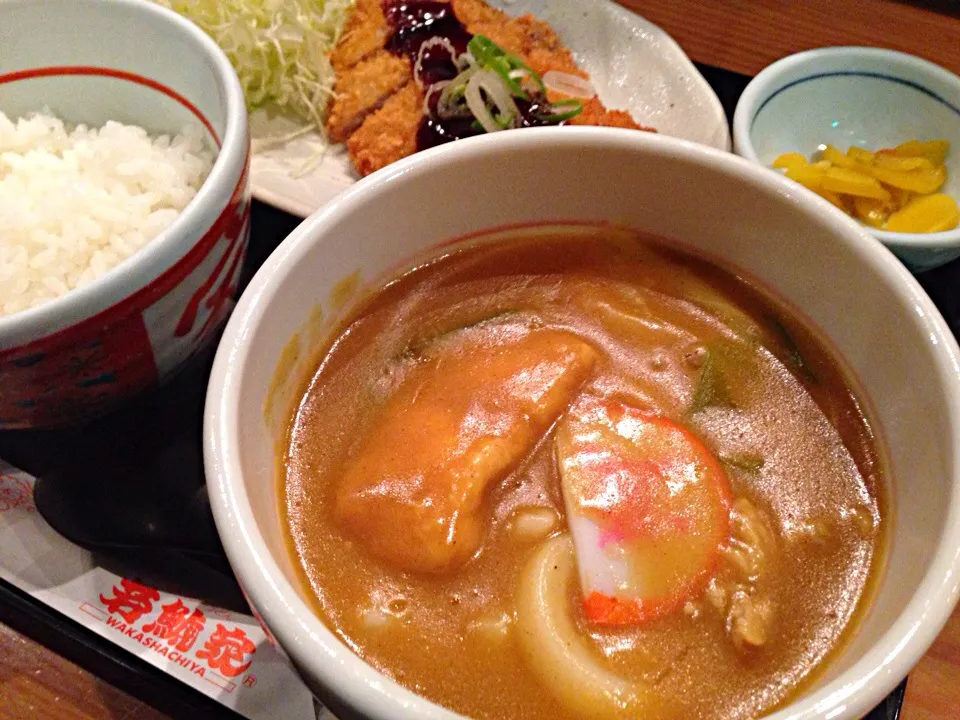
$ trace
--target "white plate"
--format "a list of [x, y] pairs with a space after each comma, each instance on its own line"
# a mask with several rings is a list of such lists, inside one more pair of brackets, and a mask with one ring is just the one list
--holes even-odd
[[[730, 147], [729, 129], [719, 99], [676, 42], [664, 31], [643, 18], [607, 0], [490, 0], [490, 4], [516, 16], [529, 12], [551, 25], [589, 75], [602, 101], [611, 108], [628, 110], [637, 122], [656, 127], [659, 132], [729, 151]], [[300, 217], [308, 216], [358, 179], [342, 144], [325, 148], [319, 135], [310, 135], [253, 156], [250, 164], [254, 197]], [[281, 118], [268, 119], [264, 112], [254, 113], [251, 124], [254, 137], [295, 126]], [[301, 171], [320, 152], [324, 153], [322, 162], [306, 176]]]

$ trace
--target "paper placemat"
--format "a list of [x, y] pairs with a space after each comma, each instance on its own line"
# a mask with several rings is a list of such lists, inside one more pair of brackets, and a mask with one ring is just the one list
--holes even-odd
[[0, 577], [25, 592], [111, 642], [251, 720], [282, 718], [293, 720], [335, 720], [334, 716], [316, 702], [281, 652], [269, 640], [253, 617], [205, 604], [193, 598], [166, 593], [97, 567], [91, 553], [74, 545], [54, 531], [37, 511], [33, 499], [34, 477], [0, 460]]

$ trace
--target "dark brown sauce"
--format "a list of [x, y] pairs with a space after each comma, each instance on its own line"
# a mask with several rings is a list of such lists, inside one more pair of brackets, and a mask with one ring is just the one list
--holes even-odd
[[[441, 120], [431, 116], [425, 116], [418, 130], [417, 145], [420, 150], [463, 138], [484, 134], [478, 127], [473, 117]], [[520, 128], [551, 125], [539, 118], [539, 112], [544, 103], [538, 102], [525, 101], [519, 98], [513, 98], [520, 112]], [[431, 111], [435, 113], [438, 93], [434, 93], [429, 102]], [[561, 125], [564, 123], [551, 123], [555, 125]]]
[[[437, 0], [385, 0], [384, 5], [386, 19], [392, 33], [386, 44], [386, 49], [396, 54], [405, 55], [410, 58], [411, 62], [416, 62], [422, 43], [435, 37], [445, 38], [461, 53], [465, 51], [467, 44], [472, 36], [455, 15], [451, 3]], [[435, 79], [429, 75], [423, 79], [428, 85], [450, 77], [439, 76]], [[444, 52], [449, 63], [449, 53]]]
[[[385, 47], [394, 54], [407, 56], [413, 64], [417, 62], [422, 44], [434, 38], [446, 39], [459, 54], [465, 51], [472, 35], [454, 14], [451, 3], [434, 0], [385, 0], [384, 8], [391, 35]], [[436, 109], [439, 93], [434, 92], [428, 100], [429, 114], [425, 114], [417, 133], [417, 149], [422, 150], [456, 140], [484, 134], [483, 130], [473, 117], [441, 119], [437, 116]], [[435, 83], [452, 80], [459, 72], [449, 49], [439, 45], [428, 48], [420, 59], [419, 81], [423, 91]], [[541, 111], [547, 103], [546, 97], [528, 100], [513, 98], [520, 113], [520, 127], [528, 127], [564, 124], [546, 122], [541, 117]]]

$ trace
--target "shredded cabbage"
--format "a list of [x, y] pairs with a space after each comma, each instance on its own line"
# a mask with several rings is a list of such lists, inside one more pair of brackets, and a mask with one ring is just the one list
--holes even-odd
[[343, 24], [353, 5], [353, 0], [155, 0], [160, 4], [170, 8], [194, 22], [212, 37], [227, 55], [238, 75], [250, 110], [270, 104], [300, 119], [308, 126], [321, 130], [334, 80], [334, 73], [327, 55], [338, 40]]

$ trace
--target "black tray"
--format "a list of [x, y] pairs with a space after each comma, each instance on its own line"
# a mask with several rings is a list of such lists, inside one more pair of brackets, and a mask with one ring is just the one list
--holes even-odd
[[[242, 610], [246, 608], [226, 561], [207, 506], [201, 455], [201, 415], [212, 352], [207, 352], [161, 389], [80, 430], [0, 432], [0, 457], [37, 476], [36, 500], [41, 513], [67, 538], [94, 551], [100, 564], [168, 591], [200, 597], [225, 607]], [[148, 704], [174, 717], [237, 718], [235, 713], [4, 582], [0, 580], [0, 620]], [[241, 286], [300, 220], [256, 201], [252, 209], [250, 250]], [[960, 324], [960, 260], [917, 276], [958, 336]], [[699, 69], [718, 94], [729, 119], [749, 77], [701, 64]], [[870, 720], [896, 720], [899, 716], [907, 680], [866, 718]], [[130, 549], [147, 544], [153, 550]]]

